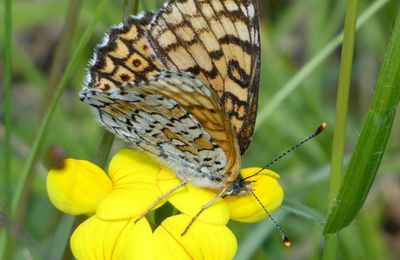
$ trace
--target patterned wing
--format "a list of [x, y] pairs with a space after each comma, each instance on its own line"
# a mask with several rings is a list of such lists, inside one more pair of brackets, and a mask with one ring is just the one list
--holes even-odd
[[85, 86], [103, 90], [109, 90], [118, 88], [123, 82], [132, 82], [137, 83], [147, 79], [165, 68], [152, 53], [145, 38], [146, 28], [153, 18], [153, 13], [145, 13], [139, 16], [132, 16], [125, 20], [124, 24], [113, 26], [103, 39], [101, 44], [97, 48], [89, 64], [89, 71], [87, 75]]
[[222, 188], [223, 181], [230, 181], [237, 178], [240, 161], [239, 149], [233, 128], [214, 91], [193, 75], [188, 73], [178, 72], [162, 72], [155, 75], [148, 80], [137, 84], [124, 84], [118, 88], [105, 91], [91, 88], [84, 88], [81, 94], [81, 99], [92, 106], [100, 122], [109, 130], [121, 138], [130, 142], [134, 148], [145, 150], [167, 161], [181, 178], [191, 181], [196, 185], [212, 188]]
[[260, 52], [257, 4], [256, 0], [170, 0], [154, 17], [148, 29], [148, 40], [150, 45], [162, 62], [169, 70], [186, 71], [191, 72], [207, 83], [216, 91], [235, 129], [242, 154], [245, 152], [250, 143], [254, 129], [257, 106], [259, 78]]

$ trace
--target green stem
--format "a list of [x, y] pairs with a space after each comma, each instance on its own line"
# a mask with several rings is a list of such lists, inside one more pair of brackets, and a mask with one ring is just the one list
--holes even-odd
[[336, 260], [337, 253], [337, 249], [338, 239], [337, 234], [328, 234], [325, 239], [325, 243], [323, 255], [323, 260]]
[[4, 22], [5, 26], [4, 37], [5, 41], [4, 48], [4, 96], [3, 107], [5, 123], [4, 152], [3, 184], [3, 189], [5, 201], [4, 202], [4, 208], [6, 212], [9, 212], [10, 198], [10, 190], [11, 184], [10, 180], [11, 166], [11, 156], [12, 152], [11, 149], [12, 127], [12, 82], [12, 46], [12, 4], [11, 0], [5, 0], [5, 9]]
[[[10, 188], [12, 186], [10, 178], [11, 172], [11, 161], [12, 153], [11, 149], [12, 127], [12, 77], [12, 0], [6, 0], [4, 3], [5, 10], [4, 17], [4, 23], [5, 27], [4, 36], [4, 91], [3, 95], [4, 97], [3, 106], [5, 125], [4, 150], [4, 164], [2, 180], [4, 197], [4, 207], [5, 215], [9, 214], [10, 210], [11, 195]], [[0, 251], [4, 250], [7, 256], [12, 258], [10, 233], [7, 233], [4, 228], [1, 236], [4, 242], [4, 248], [0, 248]]]
[[345, 136], [346, 124], [348, 113], [348, 108], [349, 98], [354, 50], [355, 41], [358, 0], [348, 0], [345, 22], [343, 47], [342, 50], [338, 89], [336, 107], [336, 115], [335, 120], [332, 150], [331, 173], [329, 192], [329, 198], [330, 204], [333, 204], [341, 185], [343, 161], [345, 142]]
[[[331, 169], [331, 174], [329, 190], [329, 207], [331, 208], [334, 204], [335, 199], [339, 191], [341, 184], [345, 142], [345, 134], [348, 111], [348, 106], [352, 71], [354, 48], [355, 43], [356, 27], [358, 4], [358, 0], [349, 0], [347, 6], [344, 29], [343, 47], [342, 49], [340, 70], [336, 108], [336, 112], [332, 150]], [[335, 234], [325, 236], [326, 244], [324, 248], [324, 259], [336, 259], [337, 243], [337, 238]]]
[[34, 163], [37, 157], [42, 144], [50, 121], [55, 111], [56, 107], [65, 88], [74, 71], [78, 62], [78, 59], [83, 53], [97, 22], [105, 10], [110, 0], [102, 0], [99, 5], [91, 22], [82, 37], [61, 80], [56, 89], [56, 93], [44, 118], [40, 126], [39, 131], [32, 147], [32, 151], [23, 170], [19, 181], [15, 190], [11, 207], [11, 217], [14, 219], [23, 200], [23, 195], [27, 185], [26, 185], [30, 177]]
[[[279, 106], [287, 97], [305, 81], [318, 66], [342, 44], [343, 38], [343, 34], [341, 34], [332, 40], [322, 49], [295, 75], [285, 84], [280, 89], [270, 100], [270, 102], [259, 110], [257, 117], [256, 129], [258, 129]], [[357, 20], [357, 30], [373, 17], [379, 10], [381, 10], [383, 6], [389, 2], [389, 0], [378, 0], [372, 4], [361, 14]]]
[[114, 135], [111, 133], [105, 130], [103, 130], [103, 135], [97, 152], [96, 159], [96, 164], [103, 168], [104, 168], [108, 159], [109, 155], [114, 139]]

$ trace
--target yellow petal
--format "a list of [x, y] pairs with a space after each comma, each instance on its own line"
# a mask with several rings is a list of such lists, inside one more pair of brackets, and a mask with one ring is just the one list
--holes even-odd
[[[96, 212], [97, 216], [105, 220], [122, 219], [140, 215], [161, 195], [156, 182], [156, 177], [162, 166], [153, 158], [144, 152], [127, 149], [123, 149], [114, 156], [110, 163], [109, 172], [111, 178], [114, 186], [111, 192], [107, 195], [99, 206]], [[161, 203], [155, 208], [163, 204]]]
[[104, 221], [94, 216], [80, 224], [71, 237], [71, 248], [74, 255], [78, 260], [95, 259], [143, 259], [153, 259], [154, 253], [154, 239], [148, 222], [144, 219], [135, 224], [131, 219], [116, 221]]
[[160, 168], [162, 167], [160, 163], [153, 157], [151, 157], [148, 153], [141, 151], [126, 148], [121, 150], [116, 154], [115, 154], [110, 162], [109, 167], [109, 172], [110, 178], [114, 180], [118, 180], [120, 172], [124, 172], [128, 171], [132, 174], [152, 172], [158, 173]]
[[[283, 200], [284, 194], [283, 190], [278, 181], [279, 175], [272, 171], [264, 169], [264, 170], [254, 177], [248, 179], [248, 181], [255, 181], [252, 186], [252, 189], [255, 194], [270, 213], [274, 212], [281, 204]], [[264, 210], [258, 201], [254, 197], [251, 193], [243, 196], [229, 196], [223, 199], [227, 202], [230, 209], [231, 219], [242, 222], [249, 223], [253, 223], [259, 221], [267, 216]], [[262, 168], [247, 168], [241, 170], [241, 174], [243, 177], [250, 176]]]
[[[217, 193], [211, 190], [204, 188], [198, 188], [188, 183], [167, 197], [168, 201], [181, 212], [191, 216], [195, 216], [203, 206], [215, 198]], [[229, 221], [229, 209], [223, 199], [219, 199], [214, 203], [201, 213], [198, 219], [206, 223], [224, 225]], [[157, 182], [162, 193], [166, 193], [181, 183], [181, 180], [171, 171], [163, 169], [157, 177]]]
[[237, 247], [237, 242], [233, 233], [224, 225], [215, 225], [204, 223], [200, 221], [195, 221], [186, 234], [180, 235], [190, 221], [192, 217], [182, 214], [167, 218], [155, 231], [154, 236], [156, 248], [155, 251], [155, 259], [232, 259], [236, 253]]
[[65, 162], [65, 167], [61, 169], [51, 169], [47, 177], [47, 189], [49, 197], [54, 206], [60, 210], [71, 215], [88, 214], [94, 213], [99, 203], [110, 190], [112, 188], [112, 184], [110, 180], [101, 168], [90, 162], [82, 160], [66, 159]]

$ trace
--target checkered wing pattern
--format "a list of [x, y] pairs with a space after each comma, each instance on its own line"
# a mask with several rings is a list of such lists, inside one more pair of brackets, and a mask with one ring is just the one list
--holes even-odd
[[153, 13], [147, 13], [140, 16], [132, 16], [126, 19], [125, 23], [114, 26], [109, 31], [98, 46], [92, 58], [89, 62], [89, 70], [85, 84], [87, 88], [94, 88], [107, 91], [113, 89], [118, 89], [124, 83], [129, 82], [138, 83], [145, 80], [159, 72], [166, 69], [159, 61], [150, 49], [145, 36], [147, 32], [147, 27], [153, 17]]
[[157, 13], [145, 13], [138, 16], [131, 16], [122, 24], [112, 27], [97, 49], [91, 61], [86, 83], [86, 87], [107, 90], [118, 88], [123, 82], [131, 82], [138, 83], [161, 71], [186, 71], [191, 72], [215, 90], [234, 127], [242, 155], [246, 151], [251, 141], [255, 124], [258, 96], [260, 53], [257, 2], [253, 0], [172, 0], [166, 3]]
[[207, 83], [216, 91], [235, 129], [242, 154], [245, 152], [251, 140], [255, 123], [258, 96], [260, 51], [257, 6], [255, 0], [174, 0], [168, 2], [154, 17], [149, 28], [148, 40], [152, 48], [165, 66], [171, 70], [187, 71], [191, 72]]
[[155, 75], [148, 80], [137, 83], [124, 84], [119, 88], [106, 91], [86, 88], [81, 94], [81, 99], [92, 106], [101, 124], [121, 138], [130, 142], [134, 148], [147, 151], [161, 158], [171, 166], [181, 178], [188, 180], [199, 186], [222, 188], [225, 181], [236, 178], [238, 166], [240, 162], [239, 151], [236, 140], [233, 136], [234, 130], [220, 104], [215, 92], [192, 74], [183, 72], [170, 72], [166, 71]]
[[260, 51], [257, 8], [255, 0], [170, 0], [158, 11], [129, 17], [124, 23], [111, 28], [97, 48], [89, 64], [89, 70], [84, 87], [81, 92], [81, 99], [92, 107], [99, 121], [109, 130], [129, 143], [135, 148], [147, 151], [170, 163], [180, 177], [192, 181], [195, 185], [215, 188], [219, 188], [239, 177], [240, 155], [244, 153], [251, 141], [256, 116], [259, 76]]

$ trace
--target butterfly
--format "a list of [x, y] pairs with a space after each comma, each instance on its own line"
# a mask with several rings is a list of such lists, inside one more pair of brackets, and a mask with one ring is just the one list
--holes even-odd
[[248, 147], [252, 138], [256, 116], [259, 81], [260, 57], [260, 45], [258, 15], [258, 8], [256, 0], [169, 0], [158, 12], [148, 12], [128, 17], [125, 22], [111, 28], [97, 48], [90, 62], [85, 84], [80, 94], [80, 99], [91, 107], [99, 122], [107, 129], [128, 143], [132, 148], [146, 151], [167, 163], [184, 183], [190, 182], [196, 186], [220, 190], [219, 196], [248, 193], [251, 183], [244, 180], [239, 173], [242, 155]]

